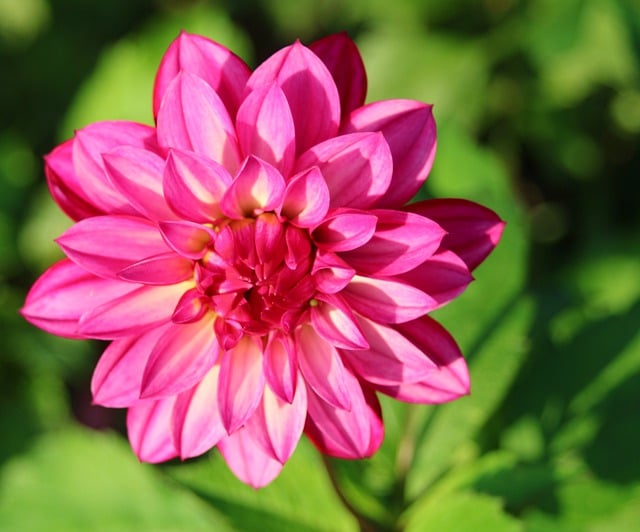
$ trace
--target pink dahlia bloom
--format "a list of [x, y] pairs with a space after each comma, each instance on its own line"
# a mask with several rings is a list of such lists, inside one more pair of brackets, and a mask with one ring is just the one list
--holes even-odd
[[128, 408], [127, 425], [132, 446], [139, 459], [150, 462], [193, 457], [217, 446], [234, 474], [255, 488], [271, 482], [289, 458], [304, 432], [323, 453], [344, 458], [362, 458], [377, 451], [384, 433], [377, 391], [408, 402], [440, 403], [469, 393], [469, 378], [465, 362], [453, 338], [427, 314], [459, 295], [472, 279], [471, 272], [490, 253], [500, 237], [504, 225], [493, 211], [465, 200], [439, 199], [405, 205], [423, 185], [432, 164], [437, 140], [431, 105], [409, 100], [386, 100], [365, 105], [366, 77], [359, 51], [346, 35], [332, 35], [307, 47], [298, 42], [275, 53], [253, 72], [232, 52], [205, 37], [183, 33], [169, 46], [157, 73], [153, 97], [155, 127], [124, 121], [98, 122], [85, 127], [46, 157], [46, 175], [54, 200], [76, 223], [57, 240], [67, 257], [46, 271], [31, 289], [22, 312], [30, 322], [51, 333], [72, 338], [93, 338], [112, 341], [97, 364], [92, 382], [93, 401], [103, 406]]

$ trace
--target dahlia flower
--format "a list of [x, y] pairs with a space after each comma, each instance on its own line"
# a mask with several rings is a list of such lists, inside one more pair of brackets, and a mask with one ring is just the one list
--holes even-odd
[[504, 224], [493, 211], [466, 200], [440, 199], [406, 204], [419, 190], [430, 171], [437, 143], [432, 106], [413, 100], [388, 100], [365, 104], [366, 74], [356, 45], [344, 34], [329, 36], [306, 47], [298, 41], [274, 54], [253, 71], [228, 49], [202, 36], [181, 33], [168, 49], [158, 69], [153, 95], [154, 127], [120, 120], [89, 124], [46, 156], [46, 177], [53, 199], [75, 223], [57, 241], [67, 258], [50, 267], [32, 287], [21, 313], [33, 324], [57, 336], [111, 340], [92, 376], [92, 396], [98, 405], [128, 408], [127, 423], [131, 446], [141, 460], [151, 462], [190, 458], [217, 447], [236, 477], [257, 488], [275, 479], [304, 432], [321, 452], [344, 458], [368, 457], [380, 447], [384, 429], [377, 392], [411, 403], [441, 403], [469, 393], [469, 372], [455, 340], [428, 313], [457, 297], [472, 279], [471, 272], [498, 242]]

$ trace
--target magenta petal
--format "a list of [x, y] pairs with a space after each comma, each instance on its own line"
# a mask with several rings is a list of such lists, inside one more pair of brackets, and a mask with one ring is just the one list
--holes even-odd
[[265, 382], [262, 367], [262, 351], [261, 340], [255, 337], [244, 336], [236, 346], [226, 352], [222, 359], [221, 364], [218, 398], [222, 420], [225, 427], [230, 434], [236, 431], [251, 417], [258, 405], [262, 396]]
[[187, 259], [172, 252], [144, 259], [125, 268], [118, 273], [118, 277], [126, 281], [144, 284], [155, 285], [167, 285], [181, 282], [193, 277], [194, 268], [192, 260]]
[[356, 275], [341, 293], [353, 310], [379, 323], [400, 323], [418, 318], [428, 312], [438, 304], [433, 299], [419, 289], [404, 283], [390, 279], [376, 279]]
[[356, 459], [369, 457], [377, 451], [383, 439], [384, 431], [380, 406], [375, 393], [366, 387], [362, 387], [358, 381], [350, 372], [346, 371], [345, 378], [352, 402], [352, 407], [350, 411], [336, 408], [323, 400], [311, 390], [308, 390], [308, 414], [305, 432], [321, 452], [336, 457], [350, 459]]
[[414, 383], [403, 383], [396, 386], [385, 386], [375, 385], [376, 389], [399, 400], [416, 403], [433, 404], [454, 400], [469, 393], [470, 381], [467, 365], [455, 341], [443, 327], [430, 317], [425, 316], [417, 320], [396, 326], [397, 330], [425, 353], [438, 367], [423, 379]]
[[70, 139], [60, 145], [45, 157], [45, 172], [48, 188], [53, 198], [63, 211], [72, 219], [76, 221], [85, 218], [99, 215], [105, 213], [101, 208], [93, 205], [83, 193], [74, 169], [72, 156], [74, 139]]
[[450, 250], [460, 256], [472, 272], [485, 259], [498, 243], [502, 234], [505, 224], [492, 210], [471, 201], [459, 199], [434, 199], [413, 204], [407, 209], [432, 219], [442, 226], [448, 233], [444, 239], [441, 248], [445, 250]]
[[389, 145], [393, 159], [393, 176], [387, 192], [376, 205], [379, 207], [395, 208], [403, 205], [417, 193], [429, 174], [435, 154], [436, 144], [436, 127], [432, 112], [432, 106], [412, 100], [386, 100], [369, 104], [354, 111], [347, 119], [343, 127], [344, 133], [371, 131], [381, 131]]
[[250, 74], [249, 68], [239, 57], [223, 46], [202, 36], [187, 33], [182, 31], [169, 47], [163, 58], [157, 73], [153, 93], [153, 103], [154, 117], [158, 114], [163, 98], [171, 81], [182, 71], [190, 72], [201, 78], [212, 87], [224, 103], [229, 113], [233, 118], [240, 103], [245, 84]]
[[367, 349], [369, 345], [357, 321], [350, 309], [339, 296], [331, 295], [317, 295], [317, 304], [311, 306], [310, 311], [311, 322], [316, 331], [326, 340], [334, 346], [339, 348], [350, 349]]
[[326, 251], [338, 252], [351, 250], [360, 247], [370, 240], [375, 231], [377, 220], [377, 216], [361, 211], [354, 211], [346, 209], [337, 209], [330, 212], [323, 222], [315, 228], [312, 234], [313, 238], [319, 249]]
[[330, 35], [312, 43], [309, 47], [323, 62], [331, 73], [339, 93], [342, 118], [346, 117], [351, 111], [363, 105], [366, 97], [367, 85], [366, 71], [360, 54], [355, 44], [346, 33], [340, 33]]
[[120, 146], [130, 146], [147, 149], [153, 151], [157, 150], [155, 130], [149, 126], [125, 121], [105, 121], [91, 124], [76, 132], [73, 144], [73, 162], [76, 175], [82, 177], [76, 181], [83, 196], [89, 199], [90, 203], [103, 211], [108, 213], [137, 214], [136, 210], [130, 204], [129, 200], [116, 189], [106, 174], [102, 155]]
[[30, 289], [24, 306], [20, 313], [31, 323], [50, 333], [69, 338], [83, 338], [88, 337], [79, 331], [78, 324], [82, 316], [95, 307], [115, 299], [134, 290], [136, 287], [122, 281], [99, 278], [76, 265], [68, 259], [64, 259], [48, 269]]
[[218, 447], [222, 455], [232, 472], [243, 482], [255, 488], [260, 488], [265, 486], [276, 478], [284, 465], [267, 452], [257, 437], [252, 433], [250, 425], [246, 425], [218, 442]]
[[75, 263], [98, 276], [116, 278], [119, 271], [126, 267], [147, 257], [167, 253], [170, 249], [163, 240], [157, 227], [154, 223], [142, 218], [120, 215], [109, 215], [89, 218], [79, 221], [56, 240], [67, 256]]
[[145, 399], [166, 397], [182, 392], [192, 387], [199, 382], [216, 361], [219, 349], [213, 329], [213, 320], [214, 316], [211, 314], [199, 321], [187, 324], [172, 324], [158, 341], [150, 356], [143, 375], [141, 397]]
[[223, 216], [219, 204], [232, 179], [227, 170], [216, 162], [193, 153], [172, 149], [169, 153], [164, 172], [163, 183], [164, 193], [171, 209], [185, 219], [201, 223], [210, 223]]
[[327, 294], [333, 294], [338, 292], [347, 286], [356, 273], [355, 270], [334, 253], [318, 251], [312, 269], [312, 275], [315, 286], [321, 292]]
[[386, 210], [376, 210], [370, 212], [378, 217], [378, 221], [375, 233], [369, 241], [359, 248], [341, 254], [342, 258], [359, 273], [367, 275], [377, 275], [386, 276], [399, 274], [411, 270], [433, 255], [438, 248], [445, 234], [444, 230], [438, 224], [427, 218], [400, 211]]
[[149, 150], [135, 147], [124, 146], [115, 149], [103, 155], [104, 166], [111, 181], [116, 188], [140, 213], [153, 220], [172, 219], [176, 218], [175, 214], [169, 207], [163, 195], [162, 182], [162, 176], [164, 165], [164, 159]]
[[102, 354], [94, 371], [91, 383], [91, 388], [94, 403], [102, 406], [118, 408], [129, 407], [138, 402], [140, 396], [143, 373], [150, 355], [158, 340], [165, 331], [167, 326], [163, 326], [152, 329], [144, 334], [113, 341]]
[[437, 253], [416, 268], [400, 275], [396, 278], [421, 290], [433, 298], [436, 304], [435, 308], [439, 308], [460, 295], [467, 287], [473, 278], [467, 266], [460, 257], [451, 251], [442, 251]]
[[239, 162], [239, 154], [235, 130], [225, 106], [213, 89], [201, 78], [183, 71], [170, 83], [157, 117], [157, 135], [159, 144], [166, 148], [176, 148], [192, 151], [211, 159], [233, 172], [237, 169]]
[[275, 333], [269, 340], [265, 349], [263, 362], [265, 379], [268, 385], [281, 399], [290, 403], [293, 399], [296, 390], [297, 376], [298, 375], [296, 354], [292, 339], [288, 336]]
[[212, 242], [213, 238], [214, 232], [206, 227], [193, 222], [181, 221], [168, 221], [159, 223], [161, 233], [168, 245], [179, 254], [194, 260], [200, 259], [205, 255], [208, 250], [208, 245]]
[[296, 133], [290, 109], [285, 94], [276, 83], [257, 88], [247, 96], [238, 111], [236, 122], [236, 128], [239, 142], [244, 154], [248, 156], [252, 154], [277, 168], [285, 177], [289, 174], [293, 165], [295, 150]]
[[194, 387], [178, 395], [175, 404], [173, 415], [173, 437], [175, 446], [181, 458], [186, 459], [202, 454], [215, 446], [226, 433], [220, 416], [217, 397], [218, 391], [219, 365], [215, 364]]
[[168, 398], [156, 401], [156, 400], [141, 401], [130, 407], [127, 413], [127, 427], [129, 440], [135, 453], [142, 462], [158, 463], [177, 457], [178, 453], [173, 443], [171, 427], [175, 397]]
[[317, 167], [302, 172], [293, 177], [287, 184], [282, 209], [282, 215], [288, 218], [293, 225], [305, 228], [310, 228], [320, 223], [328, 212], [330, 200], [330, 193], [323, 176]]
[[341, 350], [342, 355], [346, 363], [353, 369], [355, 374], [369, 382], [384, 385], [421, 381], [437, 368], [436, 364], [427, 357], [419, 348], [415, 346], [400, 333], [393, 328], [359, 317], [358, 323], [370, 347], [363, 350]]
[[316, 144], [337, 134], [340, 121], [340, 101], [337, 89], [330, 73], [322, 61], [312, 52], [300, 43], [300, 42], [284, 48], [275, 53], [254, 71], [247, 83], [247, 89], [252, 90], [275, 82], [281, 87], [287, 99], [292, 113], [296, 135], [296, 153], [299, 154]]
[[279, 211], [282, 204], [285, 188], [285, 182], [282, 176], [274, 167], [255, 157], [248, 157], [235, 179], [230, 185], [222, 200], [221, 207], [224, 214], [229, 217], [235, 219], [255, 216], [267, 211]]
[[393, 162], [391, 152], [383, 135], [376, 133], [357, 133], [342, 135], [332, 138], [312, 147], [299, 158], [294, 169], [298, 172], [317, 165], [325, 179], [330, 192], [332, 208], [342, 207], [367, 208], [379, 202], [386, 193], [390, 183], [393, 170]]
[[325, 340], [309, 325], [305, 324], [297, 329], [295, 336], [299, 367], [305, 380], [317, 394], [334, 407], [347, 410], [351, 409], [351, 402], [345, 376], [347, 372], [337, 351], [330, 343]]
[[193, 283], [189, 282], [184, 282], [179, 284], [164, 286], [142, 286], [107, 302], [96, 306], [92, 305], [89, 311], [83, 314], [79, 322], [79, 333], [87, 337], [110, 340], [142, 332], [149, 328], [169, 321], [173, 310], [184, 292], [191, 288]]

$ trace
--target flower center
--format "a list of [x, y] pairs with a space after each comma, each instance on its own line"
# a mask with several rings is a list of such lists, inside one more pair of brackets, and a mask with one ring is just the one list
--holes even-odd
[[255, 218], [229, 221], [217, 229], [217, 234], [204, 257], [197, 262], [195, 270], [197, 287], [201, 299], [219, 316], [216, 320], [216, 332], [225, 346], [233, 345], [244, 334], [263, 335], [274, 329], [280, 329], [287, 332], [293, 329], [308, 306], [315, 292], [310, 272], [315, 250], [311, 243], [307, 232], [281, 221], [273, 213], [264, 213]]

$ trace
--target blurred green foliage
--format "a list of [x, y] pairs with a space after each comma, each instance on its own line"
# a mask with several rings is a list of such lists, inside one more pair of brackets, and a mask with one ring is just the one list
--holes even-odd
[[[71, 0], [0, 0], [0, 350], [0, 530], [339, 530], [622, 531], [638, 529], [640, 521], [640, 333], [640, 143], [640, 4], [635, 0], [321, 0], [228, 0], [196, 2], [182, 0], [96, 1]], [[88, 379], [102, 345], [56, 339], [29, 326], [17, 314], [29, 284], [60, 254], [52, 241], [69, 223], [47, 196], [40, 157], [79, 128], [94, 120], [122, 118], [149, 122], [153, 77], [161, 55], [180, 29], [204, 34], [227, 45], [253, 65], [297, 37], [307, 42], [331, 32], [346, 30], [359, 44], [369, 75], [369, 100], [407, 97], [434, 103], [439, 129], [439, 149], [433, 171], [421, 197], [457, 196], [479, 201], [494, 208], [508, 223], [501, 245], [476, 274], [477, 280], [461, 298], [435, 315], [455, 334], [470, 362], [473, 394], [450, 405], [413, 407], [383, 399], [387, 436], [380, 452], [367, 461], [322, 460], [305, 441], [273, 485], [256, 492], [235, 480], [217, 454], [187, 463], [154, 467], [138, 464], [125, 445], [121, 413], [90, 406]]]

